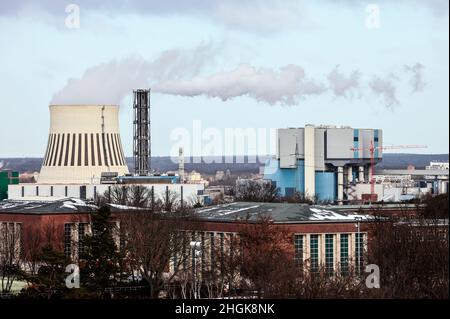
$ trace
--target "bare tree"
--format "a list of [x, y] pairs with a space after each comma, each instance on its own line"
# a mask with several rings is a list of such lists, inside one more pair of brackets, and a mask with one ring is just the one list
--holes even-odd
[[432, 219], [427, 219], [423, 217], [417, 217], [380, 219], [375, 223], [373, 231], [373, 238], [370, 244], [369, 262], [378, 265], [382, 271], [381, 282], [381, 288], [377, 292], [377, 297], [384, 298], [448, 298], [449, 266], [448, 220]]
[[5, 222], [0, 224], [0, 265], [1, 287], [2, 293], [9, 293], [14, 282], [20, 274], [21, 244], [21, 223]]
[[121, 224], [126, 237], [126, 246], [127, 258], [129, 261], [130, 269], [137, 270], [138, 274], [148, 283], [150, 292], [149, 296], [152, 298], [158, 298], [159, 294], [168, 283], [169, 285], [179, 273], [182, 266], [189, 257], [186, 251], [186, 234], [182, 230], [188, 223], [188, 214], [184, 213], [153, 212], [148, 210], [143, 211], [130, 211], [121, 215]]
[[274, 202], [279, 201], [279, 190], [271, 181], [265, 180], [237, 180], [234, 192], [237, 200], [242, 201], [265, 202]]

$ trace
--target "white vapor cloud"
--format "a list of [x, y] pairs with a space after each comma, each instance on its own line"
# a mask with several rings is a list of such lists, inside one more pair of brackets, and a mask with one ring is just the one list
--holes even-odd
[[382, 78], [375, 75], [369, 83], [369, 86], [376, 95], [380, 96], [384, 99], [386, 107], [391, 108], [400, 103], [396, 96], [396, 87], [393, 82], [391, 77]]
[[[303, 67], [291, 64], [276, 68], [257, 67], [247, 64], [241, 64], [232, 70], [216, 72], [208, 76], [200, 76], [205, 66], [210, 64], [215, 60], [217, 49], [208, 44], [199, 46], [191, 51], [172, 50], [163, 52], [158, 58], [152, 61], [146, 60], [141, 57], [130, 57], [120, 60], [115, 60], [88, 68], [80, 78], [68, 80], [67, 84], [53, 96], [51, 104], [119, 104], [125, 96], [131, 93], [133, 89], [151, 87], [151, 92], [189, 97], [204, 96], [225, 101], [243, 96], [247, 96], [270, 105], [296, 105], [308, 97], [330, 94], [336, 97], [351, 99], [356, 96], [359, 98], [371, 92], [383, 100], [386, 107], [391, 108], [400, 103], [397, 97], [397, 84], [403, 80], [393, 74], [384, 77], [373, 76], [367, 84], [363, 85], [362, 74], [358, 69], [346, 74], [340, 71], [338, 66], [331, 70], [324, 79], [307, 76]], [[410, 83], [413, 87], [413, 93], [423, 91], [424, 84], [422, 71], [423, 67], [419, 62], [411, 66], [404, 66], [407, 73], [413, 73]], [[324, 84], [328, 79], [328, 85]]]
[[325, 86], [317, 82], [306, 77], [304, 69], [295, 65], [286, 65], [277, 70], [266, 68], [258, 68], [245, 64], [241, 64], [234, 70], [227, 72], [220, 72], [208, 77], [195, 77], [190, 80], [174, 81], [167, 81], [154, 85], [153, 90], [160, 93], [187, 96], [191, 96], [205, 95], [209, 97], [217, 97], [225, 101], [237, 97], [247, 95], [259, 101], [265, 102], [271, 105], [278, 103], [285, 105], [294, 105], [300, 100], [307, 96], [320, 94], [326, 91]]
[[52, 99], [51, 104], [119, 104], [122, 99], [134, 89], [149, 87], [151, 83], [171, 79], [177, 79], [183, 76], [193, 76], [199, 73], [205, 65], [205, 64], [213, 59], [215, 48], [207, 44], [198, 47], [191, 52], [176, 50], [164, 51], [158, 58], [153, 61], [146, 60], [141, 57], [130, 57], [120, 60], [115, 60], [88, 68], [84, 73], [81, 78], [75, 79], [69, 79], [65, 87], [55, 94]]
[[353, 98], [356, 93], [359, 93], [361, 73], [357, 70], [353, 71], [350, 75], [346, 77], [343, 73], [339, 71], [339, 66], [337, 66], [328, 74], [327, 78], [329, 82], [331, 88], [335, 96], [338, 97]]
[[412, 73], [411, 80], [410, 78], [410, 83], [412, 87], [412, 93], [422, 92], [426, 85], [426, 84], [423, 79], [423, 71], [424, 67], [421, 63], [417, 63], [411, 66], [407, 65], [404, 66], [407, 73]]

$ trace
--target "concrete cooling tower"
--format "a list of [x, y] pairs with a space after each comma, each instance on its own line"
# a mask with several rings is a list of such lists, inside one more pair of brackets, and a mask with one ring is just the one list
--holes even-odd
[[47, 148], [38, 180], [38, 183], [45, 184], [71, 183], [84, 184], [99, 183], [102, 172], [117, 172], [119, 176], [128, 173], [119, 132], [118, 106], [114, 105], [50, 105], [50, 112], [51, 122]]

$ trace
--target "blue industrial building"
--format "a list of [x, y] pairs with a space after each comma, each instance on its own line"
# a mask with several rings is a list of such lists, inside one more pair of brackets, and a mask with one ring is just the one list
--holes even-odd
[[298, 192], [318, 201], [336, 201], [340, 203], [349, 198], [348, 189], [352, 183], [369, 181], [370, 177], [370, 155], [369, 146], [375, 146], [374, 157], [375, 164], [381, 160], [382, 155], [380, 150], [382, 139], [382, 131], [377, 129], [354, 129], [349, 127], [317, 126], [308, 125], [302, 128], [277, 129], [277, 154], [271, 159], [267, 161], [264, 170], [264, 179], [272, 181], [279, 189], [282, 196], [291, 196]]
[[[279, 188], [281, 196], [293, 196], [295, 192], [305, 193], [305, 186], [304, 175], [305, 169], [303, 160], [297, 160], [297, 168], [293, 169], [279, 169], [279, 160], [273, 159], [267, 161], [264, 171], [264, 179], [272, 180], [275, 186]], [[325, 172], [315, 171], [315, 195], [319, 201], [333, 201], [336, 199], [337, 185], [337, 174], [334, 172]]]

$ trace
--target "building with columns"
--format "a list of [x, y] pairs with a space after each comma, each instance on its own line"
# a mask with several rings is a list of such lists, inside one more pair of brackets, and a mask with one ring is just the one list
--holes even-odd
[[328, 201], [341, 203], [345, 201], [355, 199], [353, 186], [359, 183], [367, 183], [371, 177], [371, 156], [369, 148], [375, 146], [374, 157], [375, 164], [381, 161], [382, 153], [377, 147], [382, 145], [382, 129], [356, 129], [348, 127], [306, 125], [302, 128], [277, 129], [277, 154], [267, 162], [264, 171], [264, 179], [271, 180], [280, 190], [281, 196], [291, 196], [296, 192], [300, 192], [311, 198], [316, 198], [320, 201]]

